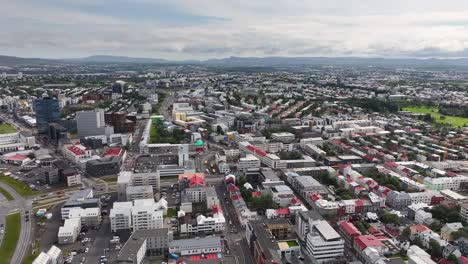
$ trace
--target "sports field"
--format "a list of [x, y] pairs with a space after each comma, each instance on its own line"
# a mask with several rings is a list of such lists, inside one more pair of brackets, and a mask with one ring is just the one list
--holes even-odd
[[453, 126], [454, 127], [461, 127], [468, 126], [468, 118], [451, 116], [445, 116], [445, 118], [441, 118], [441, 114], [438, 113], [438, 108], [436, 107], [419, 106], [417, 107], [407, 107], [403, 108], [403, 111], [407, 111], [415, 113], [420, 113], [429, 114], [434, 118], [436, 122], [441, 123], [449, 124]]

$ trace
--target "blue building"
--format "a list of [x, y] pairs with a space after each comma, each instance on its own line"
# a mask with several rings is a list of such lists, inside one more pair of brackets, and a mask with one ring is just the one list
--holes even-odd
[[48, 135], [49, 133], [49, 124], [55, 122], [59, 121], [60, 117], [59, 101], [55, 98], [51, 97], [44, 97], [36, 100], [34, 104], [35, 108], [37, 125], [38, 133]]

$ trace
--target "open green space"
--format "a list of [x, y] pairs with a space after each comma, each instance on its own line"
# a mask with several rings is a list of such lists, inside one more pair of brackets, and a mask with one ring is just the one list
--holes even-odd
[[183, 131], [177, 128], [175, 128], [171, 131], [167, 130], [162, 122], [163, 121], [158, 121], [153, 124], [152, 125], [150, 131], [150, 144], [165, 143], [175, 144], [179, 144], [184, 138], [185, 137]]
[[21, 225], [21, 218], [20, 213], [11, 214], [6, 216], [5, 228], [5, 232], [4, 236], [3, 241], [0, 248], [0, 264], [9, 264], [12, 257], [16, 248], [20, 233]]
[[173, 208], [168, 208], [167, 211], [167, 213], [165, 217], [169, 218], [176, 217], [177, 217], [177, 209]]
[[13, 128], [10, 124], [4, 123], [5, 124], [0, 124], [0, 134], [4, 134], [13, 133], [17, 132], [15, 128]]
[[439, 123], [448, 124], [454, 127], [461, 127], [468, 126], [468, 118], [452, 116], [444, 116], [439, 113], [439, 109], [437, 107], [421, 106], [416, 106], [414, 107], [405, 107], [404, 106], [403, 111], [407, 111], [415, 113], [429, 114], [434, 118], [435, 122]]
[[0, 188], [0, 193], [9, 201], [10, 201], [14, 200], [13, 196], [7, 191], [1, 187]]
[[294, 240], [290, 240], [288, 241], [287, 242], [288, 246], [291, 247], [296, 247], [300, 245]]
[[29, 186], [22, 182], [18, 181], [14, 179], [1, 174], [0, 177], [0, 181], [1, 181], [13, 188], [17, 193], [25, 197], [28, 196], [39, 194], [40, 192], [32, 190]]

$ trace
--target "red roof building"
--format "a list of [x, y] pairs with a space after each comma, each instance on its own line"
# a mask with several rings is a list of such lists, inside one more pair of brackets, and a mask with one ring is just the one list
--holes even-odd
[[370, 247], [377, 249], [380, 252], [382, 252], [383, 246], [382, 242], [376, 237], [372, 235], [362, 235], [355, 238], [354, 246], [356, 250], [361, 251], [362, 251], [367, 248]]
[[339, 223], [339, 227], [347, 240], [349, 241], [353, 241], [356, 237], [363, 235], [362, 234], [352, 223], [344, 221], [343, 221]]
[[205, 180], [204, 182], [205, 176], [205, 174], [203, 173], [188, 173], [184, 174], [180, 174], [179, 177], [179, 182], [185, 180], [186, 178], [189, 182], [190, 187], [199, 186], [204, 186], [205, 184]]
[[107, 149], [104, 153], [104, 157], [119, 156], [121, 155], [123, 151], [122, 148], [111, 148]]

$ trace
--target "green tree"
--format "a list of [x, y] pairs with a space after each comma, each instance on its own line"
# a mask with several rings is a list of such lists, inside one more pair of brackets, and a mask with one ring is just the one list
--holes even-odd
[[438, 259], [442, 257], [442, 247], [440, 245], [436, 240], [432, 239], [429, 242], [429, 250], [432, 258]]
[[452, 263], [456, 264], [458, 263], [458, 259], [454, 254], [450, 254], [448, 258], [447, 259], [447, 260], [452, 262]]
[[406, 241], [407, 240], [410, 238], [411, 232], [410, 228], [408, 227], [407, 227], [404, 229], [403, 230], [400, 236], [401, 239]]
[[398, 224], [400, 223], [400, 217], [399, 219], [398, 215], [390, 213], [386, 213], [381, 217], [381, 221], [384, 223], [389, 224], [387, 223]]

